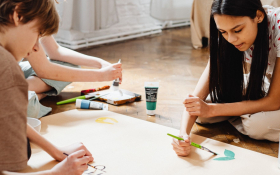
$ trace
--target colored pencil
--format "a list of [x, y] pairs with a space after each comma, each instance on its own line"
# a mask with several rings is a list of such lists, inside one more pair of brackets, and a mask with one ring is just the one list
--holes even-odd
[[108, 86], [105, 86], [93, 89], [82, 90], [81, 93], [81, 95], [86, 95], [90, 93], [98, 91], [105, 90], [110, 88], [110, 86], [106, 85]]

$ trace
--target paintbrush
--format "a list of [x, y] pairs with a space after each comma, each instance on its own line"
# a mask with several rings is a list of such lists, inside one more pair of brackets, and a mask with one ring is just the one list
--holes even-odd
[[88, 93], [90, 94], [80, 96], [73, 98], [58, 102], [57, 101], [57, 105], [67, 104], [68, 103], [75, 102], [77, 98], [78, 99], [85, 99], [93, 97], [97, 96], [96, 95], [96, 93]]
[[[218, 154], [212, 151], [205, 147], [200, 145], [193, 142], [191, 142], [191, 146], [193, 146], [202, 150], [204, 150], [211, 153], [215, 155], [219, 155]], [[172, 137], [176, 139], [184, 141], [184, 139], [173, 135], [168, 133], [167, 135]]]
[[[123, 94], [121, 90], [119, 90], [119, 78], [118, 78], [114, 80], [112, 85], [110, 89], [114, 91], [118, 91], [121, 95], [122, 97], [123, 95]], [[118, 63], [121, 63], [121, 59], [119, 59]]]
[[104, 94], [97, 97], [95, 97], [88, 99], [89, 101], [94, 100], [106, 95], [111, 94], [109, 93], [105, 94]]

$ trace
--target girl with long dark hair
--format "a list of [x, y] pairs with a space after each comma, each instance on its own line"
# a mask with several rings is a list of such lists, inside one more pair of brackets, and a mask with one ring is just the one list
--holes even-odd
[[[214, 0], [211, 10], [210, 27], [210, 59], [207, 66], [202, 75], [193, 94], [188, 96], [184, 102], [185, 108], [182, 119], [180, 134], [185, 140], [185, 142], [180, 142], [174, 139], [172, 143], [175, 152], [180, 156], [187, 156], [190, 152], [190, 131], [195, 121], [202, 124], [219, 122], [227, 120], [240, 132], [252, 138], [262, 140], [279, 141], [280, 123], [280, 45], [280, 8], [275, 8], [271, 6], [262, 6], [261, 0]], [[211, 100], [205, 100], [209, 94]]]

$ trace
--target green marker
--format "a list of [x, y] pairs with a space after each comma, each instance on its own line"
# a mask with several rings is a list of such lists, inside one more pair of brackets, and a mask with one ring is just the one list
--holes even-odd
[[89, 94], [81, 96], [80, 96], [73, 98], [58, 102], [57, 101], [57, 105], [60, 105], [69, 103], [77, 101], [75, 100], [78, 99], [85, 99], [93, 97], [95, 98], [89, 99], [92, 100], [96, 99], [102, 96], [108, 95], [110, 93], [102, 95], [97, 97], [94, 96], [96, 96], [96, 93], [89, 93]]
[[[191, 142], [191, 146], [193, 146], [200, 149], [207, 151], [215, 155], [219, 155], [218, 154], [212, 151], [207, 148], [193, 142]], [[180, 140], [184, 141], [184, 139], [180, 137], [175, 136], [171, 134], [167, 133], [167, 135], [177, 139]]]
[[86, 96], [84, 95], [82, 96], [80, 96], [73, 98], [58, 102], [57, 101], [57, 105], [67, 104], [68, 103], [75, 102], [77, 98], [78, 99], [86, 99]]

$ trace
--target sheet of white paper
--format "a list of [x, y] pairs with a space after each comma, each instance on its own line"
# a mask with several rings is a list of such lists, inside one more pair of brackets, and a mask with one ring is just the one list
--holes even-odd
[[[250, 174], [259, 175], [270, 174], [268, 175], [280, 174], [280, 171], [277, 166], [277, 158], [269, 156], [217, 141], [199, 136], [195, 135], [192, 136], [192, 142], [200, 144], [208, 148], [222, 156], [225, 149], [235, 152], [235, 159], [228, 161], [218, 161], [212, 160], [216, 157], [205, 151], [192, 147], [192, 153], [187, 157], [178, 157], [173, 150], [171, 144], [172, 138], [166, 135], [169, 133], [176, 135], [180, 132], [175, 129], [123, 115], [107, 111], [77, 110], [77, 109], [41, 118], [42, 124], [41, 134], [53, 143], [59, 146], [63, 146], [80, 141], [83, 142], [93, 155], [95, 160], [91, 165], [102, 165], [106, 166], [106, 174], [121, 175], [184, 175], [188, 174], [201, 175], [225, 175]], [[23, 172], [30, 172], [52, 168], [57, 162], [52, 159], [47, 153], [38, 148], [32, 148], [33, 153], [31, 159], [28, 163], [29, 167]], [[112, 118], [118, 121], [113, 124], [97, 123], [95, 120], [102, 117], [107, 117]]]

